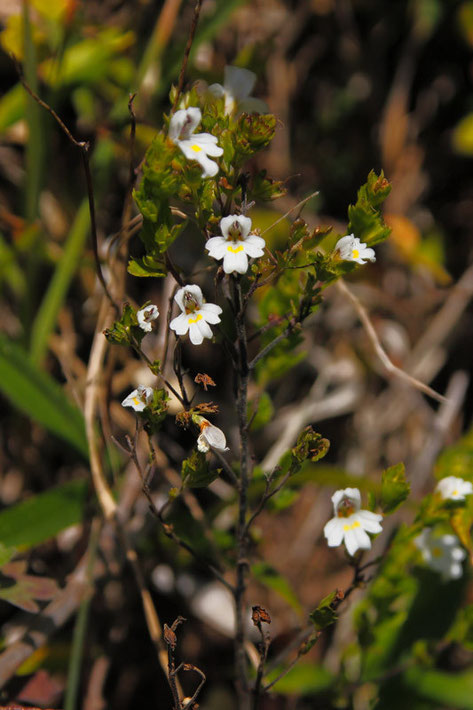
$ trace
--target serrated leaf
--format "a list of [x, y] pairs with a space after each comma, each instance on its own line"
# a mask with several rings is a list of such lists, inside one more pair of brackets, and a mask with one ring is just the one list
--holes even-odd
[[207, 461], [205, 454], [195, 449], [189, 458], [183, 461], [181, 473], [184, 487], [193, 488], [199, 488], [206, 487], [214, 480], [218, 477], [219, 473], [218, 469], [211, 470]]
[[334, 604], [337, 600], [337, 591], [333, 591], [322, 600], [314, 611], [310, 612], [310, 618], [313, 623], [316, 630], [321, 631], [337, 621], [338, 617], [334, 608]]
[[408, 497], [410, 490], [410, 484], [407, 482], [405, 474], [405, 467], [402, 462], [385, 470], [382, 475], [381, 500], [381, 507], [384, 513], [387, 514], [394, 512]]
[[127, 268], [128, 273], [134, 276], [143, 278], [144, 277], [163, 277], [167, 275], [167, 270], [163, 261], [147, 254], [146, 256], [139, 258], [130, 258]]
[[390, 235], [390, 228], [385, 224], [380, 212], [380, 208], [392, 188], [381, 170], [379, 177], [375, 172], [371, 171], [365, 184], [359, 189], [356, 203], [348, 208], [349, 223], [347, 229], [348, 234], [352, 233], [362, 241], [371, 246], [385, 240]]

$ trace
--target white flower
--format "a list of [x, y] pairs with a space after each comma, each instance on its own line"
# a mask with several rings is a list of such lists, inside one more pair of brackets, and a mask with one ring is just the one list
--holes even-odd
[[448, 499], [457, 501], [461, 501], [465, 500], [465, 496], [473, 494], [473, 486], [471, 482], [454, 476], [448, 476], [439, 481], [436, 487], [436, 491], [438, 491], [443, 499]]
[[460, 545], [459, 539], [454, 535], [449, 534], [439, 535], [433, 535], [432, 528], [425, 528], [420, 535], [414, 539], [415, 544], [421, 552], [423, 559], [430, 568], [440, 573], [444, 581], [461, 578], [463, 571], [461, 562], [466, 556], [466, 552]]
[[366, 510], [360, 510], [361, 500], [360, 490], [354, 488], [348, 488], [336, 491], [332, 498], [335, 516], [324, 526], [324, 533], [329, 547], [336, 547], [344, 542], [348, 553], [353, 556], [358, 549], [366, 550], [371, 548], [371, 540], [367, 533], [378, 533], [382, 531], [381, 522], [382, 516]]
[[220, 226], [223, 236], [217, 236], [209, 239], [206, 243], [205, 247], [213, 258], [219, 260], [223, 259], [223, 267], [226, 274], [237, 272], [241, 274], [247, 273], [248, 265], [248, 257], [255, 258], [264, 255], [265, 240], [255, 234], [251, 233], [251, 219], [245, 216], [237, 215], [230, 215], [221, 219]]
[[226, 445], [226, 437], [222, 430], [211, 424], [208, 420], [201, 416], [199, 424], [201, 432], [197, 440], [197, 447], [199, 451], [204, 453], [208, 452], [211, 447], [220, 451], [226, 451], [229, 449]]
[[123, 407], [130, 407], [139, 412], [143, 411], [151, 402], [153, 398], [153, 389], [150, 387], [139, 385], [137, 389], [133, 390], [121, 403]]
[[141, 309], [137, 312], [137, 318], [139, 327], [146, 332], [151, 332], [152, 328], [152, 322], [158, 318], [159, 314], [158, 309], [156, 305], [151, 304]]
[[352, 234], [340, 238], [335, 246], [335, 251], [338, 251], [341, 259], [349, 261], [354, 261], [360, 264], [365, 264], [365, 260], [376, 261], [374, 249], [368, 247], [356, 237]]
[[223, 149], [217, 145], [217, 138], [209, 133], [204, 133], [194, 134], [194, 131], [200, 122], [202, 117], [200, 109], [196, 107], [187, 108], [176, 111], [172, 117], [170, 123], [168, 136], [180, 149], [189, 160], [196, 160], [203, 167], [202, 178], [211, 177], [217, 174], [219, 167], [215, 161], [209, 159], [208, 156], [216, 157], [223, 155]]
[[178, 335], [185, 335], [189, 330], [189, 336], [191, 341], [194, 345], [198, 345], [202, 343], [204, 338], [212, 338], [212, 331], [208, 324], [216, 324], [220, 322], [219, 314], [223, 311], [218, 305], [210, 303], [204, 303], [202, 292], [199, 286], [195, 285], [188, 285], [178, 290], [174, 299], [181, 309], [182, 313], [170, 322], [170, 328]]
[[233, 66], [226, 66], [224, 70], [224, 86], [217, 83], [209, 86], [209, 90], [215, 97], [220, 98], [224, 97], [225, 101], [225, 114], [231, 114], [238, 108], [239, 111], [250, 113], [267, 113], [267, 106], [263, 101], [249, 96], [256, 82], [256, 74], [246, 69]]

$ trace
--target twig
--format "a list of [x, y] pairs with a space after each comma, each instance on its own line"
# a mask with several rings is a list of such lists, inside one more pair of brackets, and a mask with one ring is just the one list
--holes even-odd
[[52, 107], [39, 97], [32, 89], [25, 80], [22, 68], [15, 56], [11, 55], [12, 60], [14, 63], [21, 83], [29, 95], [54, 118], [67, 137], [80, 151], [86, 180], [90, 215], [92, 244], [98, 278], [108, 299], [118, 313], [119, 309], [109, 291], [102, 272], [98, 250], [98, 243], [95, 208], [94, 192], [89, 159], [90, 143], [87, 141], [78, 141]]
[[[143, 472], [137, 453], [136, 440], [132, 441], [131, 437], [126, 437], [128, 449], [124, 447], [114, 438], [113, 440], [124, 452], [128, 454], [133, 462], [138, 473], [142, 484], [142, 490], [149, 504], [150, 511], [159, 522], [161, 524], [164, 534], [177, 545], [188, 552], [204, 569], [208, 570], [228, 589], [233, 593], [234, 587], [227, 581], [219, 570], [212, 564], [202, 559], [189, 543], [181, 539], [174, 531], [173, 526], [167, 523], [164, 517], [164, 512], [169, 504], [169, 500], [163, 505], [161, 509], [158, 509], [152, 497], [147, 479], [147, 475]], [[148, 440], [151, 456], [155, 463], [156, 457], [149, 435]]]
[[271, 623], [271, 618], [266, 610], [259, 606], [253, 606], [252, 618], [253, 622], [260, 632], [261, 639], [261, 643], [259, 646], [260, 657], [257, 670], [257, 675], [253, 690], [253, 710], [258, 710], [259, 701], [264, 673], [264, 669], [270, 644], [270, 638], [269, 634], [265, 634], [262, 627], [262, 623]]
[[230, 465], [222, 454], [222, 453], [215, 449], [212, 449], [212, 453], [218, 460], [222, 465], [225, 471], [228, 475], [237, 490], [239, 490], [240, 486], [240, 481], [234, 472]]
[[175, 632], [179, 624], [187, 620], [179, 615], [170, 628], [167, 624], [164, 624], [164, 640], [168, 649], [168, 679], [172, 694], [174, 703], [174, 710], [181, 710], [182, 706], [176, 680], [176, 670], [175, 666], [174, 653], [177, 643], [177, 638]]
[[186, 71], [190, 53], [193, 42], [200, 14], [202, 4], [202, 0], [197, 0], [196, 4], [194, 8], [194, 13], [189, 35], [185, 49], [179, 77], [176, 95], [172, 110], [172, 114], [176, 111], [181, 93], [183, 89], [185, 73]]
[[288, 472], [274, 489], [270, 490], [271, 483], [273, 479], [274, 475], [278, 468], [277, 466], [267, 478], [265, 491], [257, 507], [247, 522], [246, 527], [247, 532], [249, 531], [251, 526], [255, 520], [260, 514], [269, 500], [282, 489], [290, 477], [292, 473], [291, 471]]
[[[199, 668], [192, 664], [188, 663], [181, 663], [177, 668], [175, 667], [174, 652], [176, 648], [177, 642], [176, 630], [179, 625], [187, 620], [179, 615], [170, 628], [165, 623], [164, 630], [164, 638], [168, 648], [168, 674], [169, 682], [173, 696], [175, 706], [174, 710], [182, 710], [185, 708], [192, 708], [196, 701], [201, 689], [206, 681], [206, 676]], [[177, 684], [177, 675], [181, 670], [188, 671], [194, 671], [200, 676], [201, 680], [191, 699], [185, 698], [181, 701], [179, 695]]]
[[246, 331], [244, 319], [245, 315], [242, 301], [241, 286], [239, 278], [234, 276], [232, 282], [238, 346], [239, 350], [239, 366], [237, 372], [237, 410], [240, 438], [240, 472], [239, 505], [237, 532], [237, 559], [235, 596], [236, 620], [235, 649], [237, 678], [237, 688], [240, 710], [247, 710], [249, 706], [249, 695], [245, 645], [245, 622], [243, 616], [243, 605], [246, 586], [246, 572], [248, 564], [246, 557], [247, 544], [246, 523], [249, 478], [248, 461], [247, 391], [248, 387], [249, 372], [247, 354]]
[[272, 351], [280, 342], [286, 338], [300, 325], [292, 320], [282, 333], [281, 333], [259, 352], [248, 365], [249, 370], [253, 370], [258, 362]]
[[279, 218], [267, 228], [261, 232], [261, 235], [265, 234], [268, 231], [273, 228], [282, 221], [294, 211], [303, 206], [312, 198], [319, 194], [318, 190], [302, 200], [292, 207], [283, 215]]
[[176, 343], [174, 351], [173, 368], [178, 381], [181, 394], [180, 400], [186, 410], [190, 408], [190, 402], [185, 388], [182, 370], [182, 344], [178, 335], [176, 338]]
[[405, 371], [393, 364], [389, 357], [383, 348], [366, 310], [359, 300], [347, 286], [342, 278], [335, 283], [340, 292], [350, 299], [356, 311], [372, 345], [377, 355], [387, 372], [390, 373], [439, 402], [445, 402], [446, 398], [424, 383], [409, 374]]
[[[263, 690], [266, 692], [272, 688], [275, 684], [288, 674], [301, 658], [307, 651], [305, 642], [309, 639], [311, 640], [311, 647], [317, 643], [323, 632], [322, 630], [315, 630], [313, 625], [303, 630], [298, 637], [298, 641], [299, 649], [297, 655], [271, 682], [264, 686]], [[384, 559], [380, 558], [370, 562], [362, 567], [360, 567], [360, 559], [355, 563], [352, 582], [345, 591], [337, 590], [334, 600], [330, 605], [333, 611], [337, 610], [339, 606], [347, 600], [353, 591], [370, 580], [363, 577], [362, 570]]]
[[146, 586], [142, 571], [135, 551], [131, 545], [127, 533], [119, 523], [117, 517], [117, 505], [104, 475], [95, 427], [95, 416], [102, 365], [108, 343], [102, 332], [103, 328], [111, 324], [111, 310], [107, 301], [103, 300], [90, 355], [87, 376], [84, 411], [86, 434], [88, 441], [92, 478], [97, 496], [105, 519], [114, 522], [126, 554], [127, 559], [132, 568], [140, 594], [144, 613], [150, 637], [156, 648], [158, 659], [163, 670], [167, 675], [167, 666], [166, 653], [162, 640], [161, 625], [149, 591]]

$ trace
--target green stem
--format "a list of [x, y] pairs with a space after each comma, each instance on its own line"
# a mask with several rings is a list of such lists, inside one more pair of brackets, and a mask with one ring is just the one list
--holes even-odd
[[[64, 710], [75, 710], [77, 703], [85, 638], [87, 629], [91, 599], [91, 595], [87, 595], [80, 605], [77, 615], [73, 633], [72, 647], [69, 662], [66, 694], [64, 703]], [[88, 560], [86, 573], [88, 582], [92, 584], [93, 567], [95, 562], [101, 526], [97, 524], [92, 527], [88, 548]]]

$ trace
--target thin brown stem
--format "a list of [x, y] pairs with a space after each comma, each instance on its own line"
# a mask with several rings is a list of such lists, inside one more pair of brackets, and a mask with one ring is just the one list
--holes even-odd
[[180, 72], [175, 100], [172, 109], [172, 114], [176, 111], [181, 93], [183, 89], [185, 76], [190, 53], [192, 46], [199, 19], [202, 4], [202, 0], [197, 0], [195, 7], [189, 35], [186, 45]]
[[74, 137], [69, 129], [52, 107], [48, 104], [29, 86], [24, 77], [21, 65], [13, 54], [11, 56], [14, 63], [21, 83], [29, 95], [43, 108], [53, 117], [72, 144], [80, 150], [87, 188], [91, 227], [91, 233], [92, 243], [97, 275], [105, 293], [110, 302], [118, 313], [119, 309], [109, 291], [102, 272], [98, 250], [98, 242], [96, 221], [94, 192], [89, 158], [90, 144], [88, 141], [79, 141]]
[[248, 461], [248, 434], [247, 411], [247, 396], [249, 373], [246, 336], [245, 319], [240, 282], [238, 277], [232, 277], [234, 308], [236, 316], [236, 323], [239, 363], [237, 374], [237, 410], [240, 439], [240, 472], [239, 505], [237, 532], [237, 560], [235, 598], [236, 616], [236, 627], [235, 644], [237, 687], [240, 710], [249, 710], [249, 693], [245, 643], [244, 599], [246, 589], [247, 553], [246, 519], [248, 503], [249, 470]]
[[253, 370], [258, 362], [269, 354], [275, 347], [292, 333], [296, 328], [298, 324], [293, 320], [292, 320], [282, 333], [281, 333], [259, 352], [248, 365], [249, 370]]

